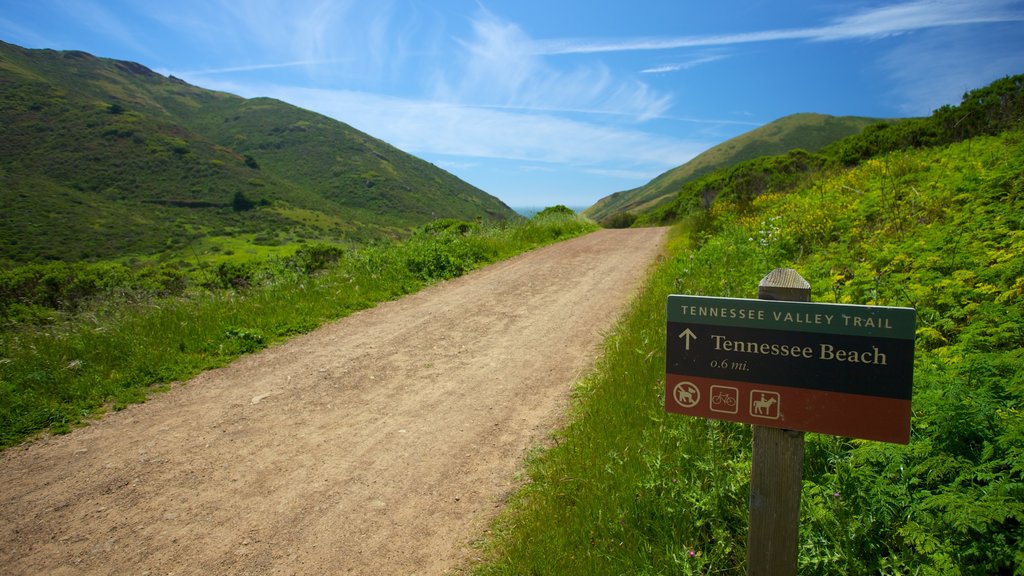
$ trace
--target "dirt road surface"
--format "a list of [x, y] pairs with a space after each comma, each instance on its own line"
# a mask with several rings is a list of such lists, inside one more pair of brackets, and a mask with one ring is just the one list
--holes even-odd
[[474, 554], [471, 542], [483, 535], [515, 484], [526, 451], [544, 442], [565, 415], [572, 383], [592, 364], [603, 336], [621, 313], [663, 245], [664, 229], [606, 230], [535, 251], [349, 317], [278, 346], [244, 358], [64, 436], [46, 438], [0, 454], [0, 574], [120, 574], [443, 574], [466, 564]]

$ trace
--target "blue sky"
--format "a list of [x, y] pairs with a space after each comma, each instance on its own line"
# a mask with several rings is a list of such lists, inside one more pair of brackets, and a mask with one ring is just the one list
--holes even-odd
[[200, 86], [249, 97], [270, 96], [336, 118], [442, 167], [514, 206], [565, 204], [583, 207], [610, 193], [636, 187], [718, 143], [786, 115], [801, 112], [886, 117], [926, 115], [940, 105], [957, 103], [964, 92], [1007, 75], [1024, 73], [1024, 0], [911, 0], [907, 1], [765, 0], [736, 1], [634, 0], [627, 2], [497, 0], [0, 0], [0, 39], [23, 47], [84, 50], [99, 56], [135, 61]]

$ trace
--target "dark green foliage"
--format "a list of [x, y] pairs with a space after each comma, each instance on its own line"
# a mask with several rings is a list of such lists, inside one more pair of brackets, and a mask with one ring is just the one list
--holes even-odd
[[797, 149], [780, 156], [766, 156], [740, 163], [730, 168], [713, 172], [685, 184], [675, 202], [645, 215], [639, 219], [641, 224], [663, 224], [670, 223], [680, 216], [707, 209], [718, 199], [748, 204], [759, 195], [771, 192], [786, 192], [795, 190], [815, 177], [827, 162], [826, 156]]
[[478, 224], [452, 219], [443, 219], [432, 222], [420, 227], [404, 246], [404, 255], [407, 269], [423, 281], [443, 280], [458, 277], [494, 257], [479, 244], [466, 241], [466, 236], [481, 229]]
[[427, 236], [443, 234], [460, 235], [465, 235], [480, 229], [480, 224], [454, 219], [439, 219], [419, 227], [416, 232], [419, 235], [427, 235]]
[[866, 127], [860, 135], [841, 140], [824, 149], [822, 153], [843, 166], [853, 166], [862, 161], [878, 155], [898, 150], [938, 145], [948, 141], [943, 137], [941, 128], [934, 122], [928, 119], [909, 119], [898, 122], [879, 123]]
[[600, 223], [601, 226], [605, 228], [630, 228], [637, 220], [637, 216], [629, 211], [624, 213], [618, 213], [603, 219]]
[[237, 212], [241, 212], [253, 209], [257, 204], [251, 200], [242, 192], [238, 190], [235, 194], [232, 200], [232, 208]]
[[260, 331], [254, 330], [235, 328], [230, 328], [224, 333], [227, 338], [227, 342], [230, 347], [230, 353], [239, 354], [243, 354], [253, 352], [261, 349], [265, 346], [267, 339]]
[[1024, 74], [1002, 78], [986, 87], [970, 91], [965, 94], [959, 107], [944, 106], [935, 111], [932, 117], [935, 123], [940, 127], [945, 138], [950, 141], [959, 141], [982, 135], [992, 135], [1020, 125], [1024, 120]]
[[0, 272], [0, 323], [7, 324], [46, 322], [56, 318], [55, 312], [72, 313], [100, 298], [166, 297], [183, 293], [188, 283], [187, 275], [176, 265], [167, 264], [133, 269], [124, 264], [106, 263], [95, 264], [52, 262], [47, 264], [36, 264], [6, 268]]
[[449, 279], [460, 276], [474, 267], [480, 262], [486, 260], [486, 254], [478, 250], [473, 246], [461, 242], [454, 236], [447, 236], [442, 239], [428, 242], [421, 242], [414, 239], [407, 246], [407, 255], [406, 266], [415, 276], [424, 281]]
[[215, 280], [211, 287], [227, 288], [239, 290], [251, 287], [255, 281], [257, 270], [255, 264], [244, 262], [223, 262], [216, 267], [214, 278]]
[[[808, 462], [814, 472], [804, 476], [812, 490], [807, 505], [809, 541], [805, 550], [809, 570], [821, 574], [878, 573], [910, 566], [929, 574], [1013, 574], [1024, 558], [1024, 469], [1024, 421], [1018, 414], [1024, 402], [1024, 353], [1024, 301], [1021, 296], [1024, 274], [1024, 220], [1024, 136], [1018, 133], [994, 139], [977, 137], [970, 142], [909, 155], [898, 153], [871, 161], [845, 177], [842, 185], [865, 192], [845, 217], [837, 213], [842, 201], [829, 186], [818, 189], [819, 201], [825, 204], [813, 217], [832, 230], [831, 240], [785, 232], [790, 225], [781, 220], [782, 234], [803, 239], [785, 249], [814, 253], [802, 262], [812, 283], [831, 286], [837, 300], [914, 306], [918, 312], [917, 361], [915, 367], [913, 437], [909, 447], [814, 439], [824, 445]], [[795, 213], [805, 209], [790, 203], [778, 209]], [[837, 510], [846, 521], [829, 520]], [[832, 560], [838, 549], [844, 563]]]
[[324, 244], [315, 244], [311, 245], [304, 245], [291, 257], [286, 260], [286, 266], [295, 269], [304, 274], [311, 274], [327, 268], [337, 263], [344, 253], [343, 249], [337, 246]]
[[998, 80], [986, 87], [970, 91], [965, 94], [960, 105], [956, 106], [947, 105], [935, 110], [929, 118], [905, 120], [893, 123], [882, 123], [867, 127], [860, 135], [846, 138], [824, 149], [823, 153], [843, 165], [851, 166], [869, 158], [895, 151], [948, 144], [979, 136], [996, 134], [1019, 126], [1024, 119], [1024, 74]]

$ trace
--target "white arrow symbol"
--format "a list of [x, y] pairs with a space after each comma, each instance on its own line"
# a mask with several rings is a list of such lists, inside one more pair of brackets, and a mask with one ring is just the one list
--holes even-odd
[[685, 349], [689, 352], [691, 339], [696, 339], [697, 335], [688, 328], [682, 332], [679, 336], [679, 338], [685, 338]]

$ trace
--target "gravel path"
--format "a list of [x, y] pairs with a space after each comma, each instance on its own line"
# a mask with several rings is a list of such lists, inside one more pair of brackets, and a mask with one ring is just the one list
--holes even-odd
[[606, 230], [540, 249], [341, 320], [286, 343], [243, 358], [69, 434], [45, 439], [0, 453], [0, 574], [443, 574], [473, 559], [472, 541], [483, 535], [515, 484], [526, 451], [544, 441], [565, 415], [572, 383], [591, 365], [603, 337], [625, 307], [663, 246], [665, 229]]

